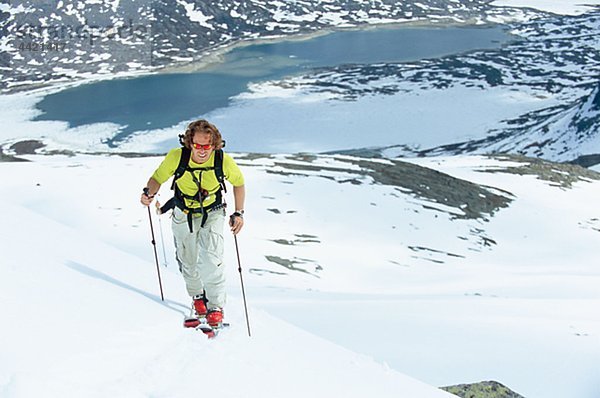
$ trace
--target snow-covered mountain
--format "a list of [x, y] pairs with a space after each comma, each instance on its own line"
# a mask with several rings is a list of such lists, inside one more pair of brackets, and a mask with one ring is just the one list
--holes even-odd
[[[369, 153], [384, 156], [424, 156], [463, 153], [479, 154], [508, 152], [559, 161], [576, 161], [590, 166], [598, 160], [598, 113], [594, 106], [600, 75], [599, 11], [566, 12], [577, 8], [570, 3], [547, 8], [562, 15], [528, 7], [517, 1], [496, 1], [437, 0], [415, 2], [303, 1], [265, 3], [261, 1], [233, 2], [92, 1], [74, 2], [64, 1], [43, 3], [25, 1], [0, 5], [2, 24], [0, 84], [4, 91], [30, 87], [35, 83], [71, 82], [80, 79], [110, 77], [193, 64], [220, 49], [243, 41], [335, 29], [396, 22], [415, 22], [431, 24], [479, 24], [502, 23], [510, 26], [515, 40], [499, 49], [472, 52], [412, 63], [345, 65], [308, 72], [302, 76], [253, 85], [241, 96], [246, 98], [272, 89], [305, 95], [322, 94], [330, 101], [357, 102], [360, 109], [371, 98], [381, 99], [399, 94], [440, 91], [445, 93], [461, 88], [469, 90], [469, 96], [475, 97], [475, 92], [498, 93], [495, 102], [486, 97], [481, 100], [503, 106], [502, 97], [512, 96], [524, 105], [521, 113], [499, 110], [486, 115], [474, 108], [474, 113], [487, 119], [485, 123], [466, 124], [464, 128], [453, 122], [454, 134], [444, 134], [436, 128], [429, 130], [418, 118], [403, 127], [404, 135], [390, 145], [367, 149]], [[59, 38], [61, 49], [33, 49], [26, 44], [52, 42]], [[441, 138], [420, 142], [415, 137], [424, 136]], [[19, 126], [16, 131], [34, 131], [28, 126]], [[390, 112], [398, 106], [392, 102]]]
[[[495, 379], [528, 398], [591, 398], [597, 396], [600, 320], [597, 314], [599, 273], [595, 251], [600, 241], [596, 199], [600, 193], [600, 175], [579, 167], [517, 158], [465, 157], [377, 160], [343, 156], [239, 155], [235, 155], [248, 180], [247, 226], [238, 238], [253, 336], [247, 338], [232, 236], [226, 235], [229, 303], [226, 314], [232, 326], [213, 341], [180, 326], [190, 304], [174, 260], [168, 216], [154, 223], [166, 301], [161, 303], [146, 209], [138, 204], [140, 187], [161, 157], [127, 158], [112, 156], [24, 156], [33, 162], [2, 162], [0, 196], [4, 216], [0, 228], [0, 288], [3, 292], [0, 370], [0, 395], [7, 398], [35, 396], [189, 396], [190, 391], [229, 397], [319, 396], [438, 397], [450, 396], [435, 387]], [[163, 201], [169, 196], [168, 190], [160, 193]]]
[[514, 152], [532, 157], [548, 158], [560, 161], [572, 161], [586, 165], [599, 163], [595, 159], [600, 152], [600, 81], [597, 87], [589, 94], [582, 97], [567, 105], [559, 105], [528, 113], [518, 119], [506, 121], [507, 128], [490, 131], [490, 136], [485, 139], [439, 147], [418, 153], [426, 156], [438, 154], [479, 153], [509, 153]]
[[66, 81], [74, 78], [95, 75], [108, 76], [129, 71], [144, 71], [202, 58], [207, 50], [214, 49], [240, 41], [319, 31], [323, 29], [408, 21], [428, 21], [436, 23], [471, 23], [489, 20], [490, 2], [481, 0], [428, 0], [405, 2], [382, 0], [365, 2], [360, 0], [267, 2], [260, 0], [236, 1], [218, 1], [92, 0], [84, 1], [66, 0], [45, 2], [23, 0], [0, 3], [2, 37], [0, 41], [0, 88], [5, 89], [35, 83]]
[[[239, 1], [233, 2], [106, 0], [44, 2], [24, 0], [0, 3], [0, 88], [8, 94], [0, 95], [0, 172], [0, 204], [5, 216], [0, 224], [0, 317], [3, 321], [0, 345], [0, 396], [8, 398], [39, 396], [187, 397], [194, 393], [232, 397], [451, 397], [437, 387], [495, 379], [527, 398], [596, 398], [599, 393], [600, 330], [597, 250], [600, 240], [597, 204], [600, 191], [598, 133], [600, 106], [599, 12], [572, 0], [558, 2], [435, 0], [408, 2], [376, 1]], [[73, 128], [59, 121], [34, 121], [36, 103], [50, 91], [25, 92], [33, 86], [150, 72], [163, 67], [191, 66], [201, 58], [240, 41], [399, 21], [433, 24], [509, 23], [516, 40], [501, 48], [401, 64], [348, 65], [309, 71], [301, 76], [251, 85], [230, 104], [207, 115], [228, 133], [271, 130], [291, 140], [310, 131], [336, 138], [357, 132], [367, 144], [379, 134], [388, 137], [390, 144], [315, 154], [232, 153], [247, 178], [246, 226], [239, 239], [253, 338], [247, 337], [232, 237], [226, 236], [229, 302], [225, 314], [232, 327], [213, 341], [180, 326], [190, 304], [175, 263], [168, 217], [154, 218], [166, 302], [160, 301], [146, 208], [138, 205], [139, 191], [161, 158], [147, 155], [158, 141], [176, 137], [182, 126], [130, 137], [117, 149], [122, 155], [81, 154], [107, 150], [102, 143], [113, 131], [109, 123]], [[591, 169], [521, 156], [580, 162]], [[35, 51], [32, 45], [53, 42], [56, 34], [59, 46]], [[550, 7], [544, 12], [529, 5]]]
[[[514, 153], [557, 161], [575, 161], [581, 156], [600, 154], [600, 115], [598, 111], [598, 93], [600, 70], [600, 12], [593, 12], [576, 16], [546, 16], [526, 22], [514, 23], [512, 31], [516, 40], [500, 49], [480, 51], [412, 63], [365, 65], [349, 65], [333, 68], [327, 68], [299, 77], [264, 83], [251, 88], [255, 94], [275, 88], [299, 95], [324, 95], [332, 101], [360, 101], [370, 97], [384, 98], [404, 93], [446, 92], [456, 88], [466, 88], [472, 91], [499, 91], [521, 93], [521, 102], [534, 102], [525, 97], [542, 99], [552, 104], [546, 106], [534, 105], [533, 109], [510, 119], [497, 119], [502, 110], [482, 116], [498, 122], [498, 126], [478, 132], [484, 137], [422, 147], [400, 144], [382, 148], [372, 148], [361, 152], [393, 157], [401, 155], [412, 156], [448, 155], [462, 153]], [[427, 132], [424, 122], [415, 126], [402, 124], [406, 136], [441, 134], [437, 131]], [[464, 131], [464, 135], [475, 135], [475, 131]], [[456, 99], [471, 106], [466, 98]], [[344, 153], [358, 153], [353, 150]], [[461, 123], [457, 114], [456, 122]]]

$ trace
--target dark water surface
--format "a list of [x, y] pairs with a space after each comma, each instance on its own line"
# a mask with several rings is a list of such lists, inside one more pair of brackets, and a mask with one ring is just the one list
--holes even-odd
[[365, 30], [341, 31], [304, 40], [271, 42], [238, 47], [227, 53], [223, 63], [203, 71], [192, 73], [161, 74], [125, 79], [108, 80], [79, 86], [46, 96], [37, 106], [43, 113], [35, 120], [59, 120], [69, 122], [70, 128], [100, 122], [112, 122], [122, 126], [120, 132], [110, 143], [113, 147], [133, 132], [170, 127], [183, 121], [199, 117], [213, 110], [227, 106], [231, 97], [244, 92], [249, 83], [281, 78], [302, 73], [313, 68], [357, 63], [364, 64], [404, 62], [438, 57], [475, 50], [497, 48], [511, 40], [511, 36], [500, 26], [492, 27], [449, 27], [441, 28], [389, 27]]

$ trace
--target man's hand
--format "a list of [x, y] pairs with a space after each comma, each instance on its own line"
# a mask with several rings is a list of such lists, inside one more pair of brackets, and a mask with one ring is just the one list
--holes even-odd
[[232, 234], [236, 235], [240, 232], [244, 224], [243, 214], [239, 212], [235, 212], [230, 216], [230, 220], [229, 224], [231, 228]]
[[149, 194], [149, 190], [146, 186], [144, 189], [140, 199], [141, 204], [145, 206], [149, 206], [152, 202], [154, 198], [155, 195], [151, 195]]

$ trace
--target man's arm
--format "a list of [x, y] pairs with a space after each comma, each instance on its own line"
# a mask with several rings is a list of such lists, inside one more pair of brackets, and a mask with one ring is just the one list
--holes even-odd
[[244, 210], [245, 196], [245, 185], [240, 185], [242, 186], [233, 187], [234, 198], [235, 204], [235, 211], [239, 212]]
[[232, 231], [234, 235], [240, 232], [244, 224], [243, 214], [245, 199], [245, 184], [240, 186], [234, 186], [233, 189], [234, 198], [235, 206], [235, 214], [240, 214], [241, 215], [232, 217], [230, 224]]

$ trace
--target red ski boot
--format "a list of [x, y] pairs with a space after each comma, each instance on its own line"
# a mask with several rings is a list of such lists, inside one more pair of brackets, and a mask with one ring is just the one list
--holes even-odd
[[197, 295], [193, 297], [193, 301], [191, 310], [189, 316], [185, 318], [184, 323], [184, 327], [191, 328], [195, 328], [200, 325], [203, 321], [207, 314], [207, 307], [206, 305], [207, 301], [203, 293], [202, 295]]
[[193, 301], [194, 308], [198, 317], [203, 317], [207, 315], [207, 309], [206, 305], [207, 301], [203, 293], [202, 295], [198, 295], [194, 296]]
[[223, 322], [223, 310], [220, 308], [214, 308], [209, 310], [207, 315], [206, 318], [207, 322], [211, 327], [215, 328], [219, 328], [222, 326]]

